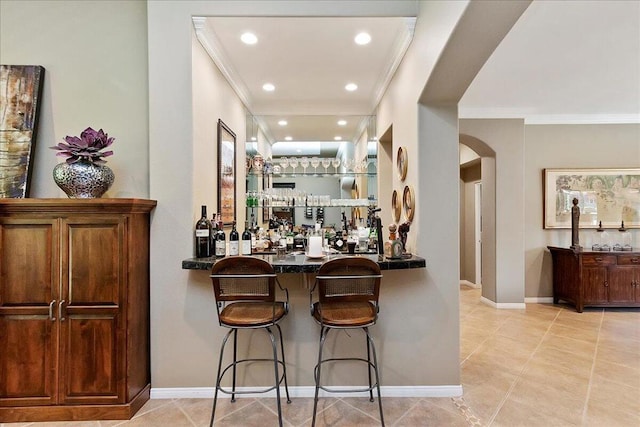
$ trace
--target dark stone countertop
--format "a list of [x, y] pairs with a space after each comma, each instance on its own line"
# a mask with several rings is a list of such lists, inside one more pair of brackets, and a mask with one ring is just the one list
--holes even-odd
[[[280, 260], [274, 255], [255, 254], [252, 255], [266, 260], [273, 265], [276, 273], [310, 273], [317, 272], [321, 264], [331, 259], [348, 256], [347, 254], [334, 254], [328, 255], [320, 259], [312, 259], [307, 257], [303, 254], [294, 255], [288, 254], [285, 259]], [[353, 256], [364, 257], [368, 257], [378, 262], [380, 266], [381, 270], [388, 270], [422, 268], [426, 268], [426, 262], [424, 258], [413, 255], [407, 258], [399, 259], [388, 259], [381, 255], [373, 254], [357, 254]], [[215, 257], [207, 258], [190, 258], [182, 261], [182, 269], [199, 270], [210, 270], [215, 262]]]

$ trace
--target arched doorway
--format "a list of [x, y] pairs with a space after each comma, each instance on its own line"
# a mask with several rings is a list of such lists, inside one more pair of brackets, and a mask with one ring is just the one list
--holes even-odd
[[[481, 270], [482, 295], [484, 299], [495, 302], [497, 298], [496, 279], [496, 220], [495, 197], [495, 151], [487, 144], [478, 138], [461, 133], [459, 140], [461, 145], [469, 148], [478, 155], [479, 160], [465, 172], [461, 170], [461, 178], [464, 184], [461, 184], [461, 265], [466, 265], [467, 271], [473, 264], [473, 270]], [[476, 230], [478, 226], [477, 216], [482, 218], [480, 238], [481, 242], [480, 255], [476, 255]], [[477, 182], [481, 183], [482, 189], [479, 206], [480, 210], [479, 215], [476, 211], [477, 197]], [[474, 257], [473, 262], [470, 262], [469, 257]], [[473, 228], [472, 232], [468, 231], [469, 226]], [[472, 282], [479, 284], [477, 278]], [[465, 277], [470, 277], [468, 270]], [[467, 193], [473, 190], [473, 194]]]

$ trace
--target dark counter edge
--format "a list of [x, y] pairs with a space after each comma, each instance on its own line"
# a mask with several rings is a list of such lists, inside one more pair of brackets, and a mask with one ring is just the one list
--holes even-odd
[[[382, 270], [394, 270], [403, 269], [426, 268], [426, 259], [416, 256], [406, 259], [385, 259], [377, 261]], [[314, 264], [273, 264], [276, 273], [303, 273], [316, 272], [321, 264], [312, 263]], [[182, 261], [182, 269], [197, 270], [211, 270], [215, 260], [214, 256], [209, 258], [190, 258]]]

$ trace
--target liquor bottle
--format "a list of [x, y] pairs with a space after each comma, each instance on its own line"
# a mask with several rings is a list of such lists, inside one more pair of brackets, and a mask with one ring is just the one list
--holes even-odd
[[223, 227], [223, 224], [221, 220], [221, 216], [219, 213], [218, 220], [218, 231], [216, 236], [215, 253], [216, 257], [226, 257], [226, 238]]
[[195, 229], [195, 235], [196, 257], [199, 258], [210, 257], [211, 255], [210, 239], [211, 229], [211, 224], [207, 218], [206, 206], [204, 204], [201, 208], [201, 218], [196, 222]]
[[294, 246], [294, 238], [295, 234], [293, 232], [292, 228], [289, 228], [286, 233], [285, 235], [287, 252], [291, 252], [293, 250]]
[[241, 254], [244, 255], [251, 255], [252, 241], [252, 235], [249, 229], [248, 221], [245, 221], [245, 228], [242, 234], [241, 250]]
[[229, 240], [229, 255], [231, 256], [235, 256], [239, 255], [239, 234], [237, 231], [236, 227], [236, 223], [234, 220], [232, 224], [232, 229], [230, 233]]
[[346, 242], [344, 238], [343, 237], [343, 232], [341, 231], [337, 231], [336, 234], [334, 246], [336, 250], [340, 251], [344, 251], [344, 250], [346, 246]]
[[216, 254], [216, 242], [218, 230], [218, 226], [217, 217], [216, 213], [213, 213], [210, 221], [212, 228], [211, 227], [210, 240], [210, 250], [211, 256], [215, 256]]

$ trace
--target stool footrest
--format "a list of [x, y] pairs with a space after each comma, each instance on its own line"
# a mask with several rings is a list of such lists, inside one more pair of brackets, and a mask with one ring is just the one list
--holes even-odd
[[[265, 358], [253, 358], [249, 359], [242, 359], [230, 364], [225, 367], [220, 375], [218, 384], [216, 384], [216, 388], [220, 391], [226, 394], [245, 394], [262, 393], [266, 393], [276, 388], [276, 386], [274, 385], [264, 389], [259, 390], [241, 391], [233, 391], [228, 389], [228, 387], [225, 389], [223, 386], [219, 385], [227, 371], [237, 365], [248, 362], [265, 362], [274, 363], [273, 359]], [[285, 376], [284, 371], [280, 376], [278, 383], [278, 387], [281, 384]], [[278, 364], [285, 366], [283, 361], [277, 360]]]

